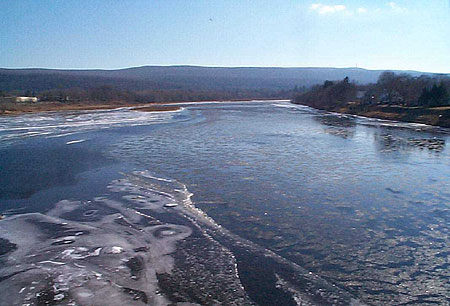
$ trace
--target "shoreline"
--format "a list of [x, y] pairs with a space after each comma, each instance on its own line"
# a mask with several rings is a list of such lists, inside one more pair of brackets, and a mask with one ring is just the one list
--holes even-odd
[[[316, 108], [316, 109], [345, 114], [354, 115], [371, 118], [401, 122], [414, 123], [446, 128], [450, 128], [450, 107], [423, 108], [415, 107], [408, 107], [388, 105], [373, 105], [369, 106], [359, 107], [349, 106], [334, 108]], [[291, 100], [291, 104], [304, 105], [314, 108], [316, 107], [305, 104], [296, 103]]]
[[[28, 114], [49, 112], [58, 111], [62, 111], [103, 110], [114, 109], [124, 107], [134, 107], [143, 106], [147, 104], [132, 104], [128, 103], [106, 104], [85, 104], [81, 103], [77, 104], [68, 104], [57, 102], [41, 102], [43, 103], [29, 104], [16, 104], [8, 105], [6, 110], [0, 110], [0, 116], [10, 116]], [[10, 107], [8, 110], [8, 106]]]
[[178, 111], [182, 110], [182, 107], [169, 105], [146, 105], [142, 106], [139, 106], [131, 108], [130, 110], [144, 112], [169, 112]]
[[31, 104], [29, 103], [16, 103], [0, 104], [0, 116], [11, 116], [46, 112], [61, 111], [106, 110], [128, 107], [132, 110], [149, 112], [172, 111], [177, 111], [182, 109], [181, 105], [204, 103], [227, 103], [258, 102], [267, 101], [269, 102], [284, 101], [288, 102], [290, 100], [276, 99], [244, 99], [240, 100], [227, 100], [205, 101], [188, 101], [166, 102], [135, 103], [131, 103], [122, 101], [117, 101], [109, 103], [99, 104], [79, 103], [73, 104], [69, 104], [58, 102], [39, 102]]

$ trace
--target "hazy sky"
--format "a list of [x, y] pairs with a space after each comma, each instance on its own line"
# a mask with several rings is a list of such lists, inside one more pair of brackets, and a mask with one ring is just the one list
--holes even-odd
[[318, 0], [306, 1], [294, 0], [276, 1], [224, 0], [194, 1], [148, 0], [142, 1], [52, 0], [1, 0], [0, 5], [0, 67], [100, 68], [116, 68], [146, 65], [176, 65], [181, 64], [219, 66], [273, 66], [296, 67], [308, 66], [359, 67], [374, 69], [409, 69], [434, 72], [450, 72], [450, 9], [449, 0], [398, 0], [394, 2], [378, 0], [365, 1], [361, 0], [339, 1]]

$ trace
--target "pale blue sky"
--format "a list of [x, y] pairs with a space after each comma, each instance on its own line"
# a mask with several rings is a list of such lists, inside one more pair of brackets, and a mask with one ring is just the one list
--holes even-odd
[[450, 72], [450, 13], [449, 0], [346, 1], [328, 0], [297, 1], [293, 0], [279, 1], [212, 0], [208, 1], [172, 0], [147, 1], [47, 0], [2, 0], [0, 4], [0, 67], [97, 68], [116, 68], [149, 65], [262, 66], [302, 67], [307, 66], [359, 67], [373, 69], [408, 69], [435, 72]]

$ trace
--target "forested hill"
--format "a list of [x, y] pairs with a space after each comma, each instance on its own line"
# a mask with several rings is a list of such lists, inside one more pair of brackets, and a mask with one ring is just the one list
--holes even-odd
[[[116, 101], [121, 101], [141, 103], [154, 102], [248, 99], [292, 98], [295, 93], [304, 92], [313, 85], [322, 83], [326, 80], [338, 80], [348, 76], [353, 81], [359, 84], [364, 84], [375, 82], [383, 71], [367, 70], [356, 68], [265, 68], [261, 67], [247, 68], [203, 67], [195, 66], [144, 66], [140, 67], [112, 70], [68, 70], [46, 69], [0, 69], [0, 97], [23, 96], [37, 96], [40, 101], [57, 101], [67, 103], [102, 103]], [[417, 76], [423, 73], [408, 71], [408, 75]]]
[[[126, 90], [152, 90], [156, 89], [167, 90], [257, 90], [263, 89], [268, 90], [290, 90], [296, 86], [305, 87], [321, 83], [327, 80], [339, 80], [347, 76], [352, 80], [362, 84], [375, 82], [383, 71], [379, 70], [368, 70], [357, 68], [283, 68], [243, 67], [236, 68], [214, 67], [184, 66], [145, 66], [114, 70], [68, 70], [46, 69], [0, 69], [0, 90], [6, 91], [17, 90], [29, 90], [38, 92], [43, 90], [73, 88], [92, 88], [107, 85]], [[409, 71], [410, 75], [419, 75], [424, 73]]]

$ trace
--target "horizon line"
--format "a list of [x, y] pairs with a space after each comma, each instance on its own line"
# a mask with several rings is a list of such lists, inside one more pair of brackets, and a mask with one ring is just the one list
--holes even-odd
[[450, 75], [450, 72], [439, 72], [425, 71], [410, 69], [379, 69], [367, 68], [355, 66], [346, 66], [342, 67], [332, 66], [253, 66], [243, 65], [233, 66], [211, 65], [203, 65], [181, 64], [159, 65], [147, 64], [149, 65], [131, 66], [115, 68], [72, 68], [38, 67], [0, 67], [0, 69], [9, 70], [57, 70], [80, 71], [93, 71], [97, 70], [104, 71], [114, 71], [130, 69], [136, 68], [153, 67], [182, 67], [205, 68], [228, 68], [232, 69], [236, 68], [260, 68], [265, 69], [269, 68], [280, 69], [312, 69], [316, 68], [329, 69], [357, 69], [369, 71], [391, 71], [393, 72], [398, 71], [434, 74]]

